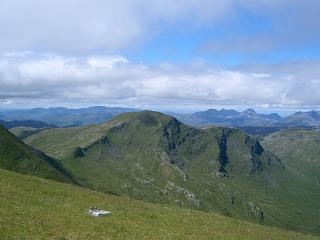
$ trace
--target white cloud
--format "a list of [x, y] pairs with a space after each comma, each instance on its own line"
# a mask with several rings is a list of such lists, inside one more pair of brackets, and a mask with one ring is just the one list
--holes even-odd
[[281, 45], [287, 44], [291, 45], [301, 41], [305, 42], [311, 39], [319, 40], [318, 24], [320, 19], [318, 12], [320, 5], [318, 0], [295, 1], [289, 0], [263, 0], [259, 1], [247, 0], [153, 0], [67, 0], [2, 0], [0, 4], [0, 33], [1, 39], [0, 52], [32, 50], [36, 52], [56, 52], [64, 54], [85, 54], [118, 52], [124, 49], [136, 48], [147, 40], [156, 36], [172, 26], [177, 26], [181, 30], [193, 31], [192, 29], [209, 25], [215, 26], [224, 22], [237, 24], [240, 10], [249, 12], [270, 22], [271, 28], [275, 30], [265, 32], [261, 35], [249, 35], [243, 36], [231, 35], [229, 39], [217, 40], [208, 46], [221, 52], [244, 51], [255, 51], [274, 47], [275, 41]]
[[180, 0], [176, 1], [162, 0], [151, 1], [147, 0], [120, 0], [116, 1], [108, 0], [31, 0], [27, 1], [19, 0], [2, 0], [0, 4], [0, 28], [1, 42], [0, 51], [22, 51], [29, 49], [39, 52], [79, 53], [110, 52], [135, 47], [142, 43], [147, 39], [159, 33], [165, 24], [180, 23], [200, 24], [221, 17], [234, 0], [221, 1], [215, 0]]
[[252, 76], [256, 78], [271, 78], [271, 74], [269, 73], [253, 73]]
[[90, 66], [99, 68], [108, 68], [110, 69], [114, 67], [114, 65], [121, 63], [128, 63], [128, 60], [125, 58], [121, 56], [114, 56], [110, 57], [103, 57], [105, 58], [99, 57], [92, 57], [88, 59], [88, 62]]
[[216, 104], [270, 106], [285, 106], [298, 105], [303, 106], [320, 104], [320, 94], [314, 90], [320, 88], [320, 75], [319, 71], [320, 63], [311, 62], [294, 63], [290, 64], [257, 66], [253, 67], [254, 71], [248, 69], [226, 70], [202, 63], [184, 65], [174, 64], [164, 64], [157, 66], [131, 62], [121, 56], [68, 57], [49, 54], [7, 54], [0, 58], [0, 98], [3, 102], [14, 104], [14, 99], [22, 99], [26, 102], [31, 101], [44, 102], [49, 99], [53, 99], [58, 102], [66, 101], [73, 102], [90, 99], [100, 103], [122, 101], [125, 105], [131, 101], [148, 104], [154, 102], [165, 105], [167, 101], [181, 105], [187, 102], [192, 104], [203, 103]]

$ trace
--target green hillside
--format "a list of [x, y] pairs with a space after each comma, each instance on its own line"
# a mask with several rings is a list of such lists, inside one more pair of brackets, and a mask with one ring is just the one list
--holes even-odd
[[286, 166], [288, 168], [292, 169], [298, 177], [305, 180], [309, 180], [320, 188], [320, 133], [318, 130], [298, 129], [288, 129], [290, 130], [281, 131], [268, 136], [264, 138], [263, 145], [267, 148], [271, 150], [278, 155], [282, 159]]
[[297, 178], [293, 171], [285, 168], [281, 161], [271, 153], [263, 149], [257, 140], [236, 129], [220, 128], [196, 129], [183, 124], [172, 117], [158, 113], [146, 112], [121, 114], [105, 124], [74, 128], [44, 130], [25, 139], [26, 143], [40, 149], [48, 154], [61, 160], [68, 170], [72, 172], [79, 182], [84, 186], [103, 192], [126, 196], [150, 202], [165, 203], [181, 207], [214, 212], [258, 223], [277, 226], [285, 228], [320, 234], [319, 213], [316, 209], [320, 201], [320, 195], [317, 186], [312, 185]]
[[[151, 204], [96, 192], [73, 186], [2, 170], [0, 170], [0, 239], [6, 240], [43, 239], [114, 239], [181, 239], [258, 240], [280, 239], [287, 240], [320, 239], [317, 237], [254, 224], [225, 217], [212, 213], [207, 213], [163, 205]], [[92, 218], [86, 212], [90, 206], [94, 206], [112, 211], [112, 215], [106, 218]]]
[[0, 168], [10, 170], [21, 173], [43, 177], [65, 182], [75, 182], [69, 173], [63, 167], [59, 162], [39, 151], [28, 146], [7, 130], [0, 126]]
[[38, 133], [46, 128], [38, 128], [26, 127], [23, 126], [19, 127], [15, 127], [8, 130], [15, 135], [17, 137], [22, 140], [34, 134]]

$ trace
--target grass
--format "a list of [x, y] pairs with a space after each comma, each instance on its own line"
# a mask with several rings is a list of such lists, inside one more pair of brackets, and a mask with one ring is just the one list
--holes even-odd
[[303, 179], [308, 179], [314, 184], [320, 186], [320, 132], [316, 130], [300, 129], [290, 129], [282, 131], [270, 135], [264, 138], [263, 145], [267, 148], [271, 150], [275, 153], [281, 158], [288, 168], [292, 169], [296, 174], [298, 176]]
[[43, 153], [37, 150], [30, 147], [20, 140], [6, 129], [0, 126], [0, 168], [9, 170], [25, 174], [33, 175], [56, 180], [66, 182], [76, 182], [69, 173], [69, 172], [64, 169], [60, 162], [54, 159], [49, 157]]
[[[36, 239], [134, 239], [186, 239], [239, 240], [286, 239], [291, 240], [316, 239], [320, 238], [295, 232], [290, 232], [276, 228], [263, 226], [237, 220], [212, 213], [208, 213], [186, 209], [182, 209], [164, 205], [151, 204], [122, 197], [114, 196], [96, 192], [74, 186], [34, 177], [19, 174], [4, 170], [0, 170], [0, 239]], [[91, 206], [96, 206], [113, 212], [112, 216], [105, 218], [94, 218], [87, 215], [86, 210]]]
[[20, 126], [20, 127], [11, 128], [9, 131], [15, 135], [17, 137], [22, 140], [34, 134], [38, 133], [46, 128], [36, 128]]
[[[284, 228], [317, 234], [320, 234], [319, 211], [320, 193], [317, 187], [310, 183], [302, 180], [295, 175], [293, 169], [284, 169], [280, 162], [271, 154], [265, 151], [260, 154], [260, 146], [255, 139], [236, 129], [212, 128], [201, 130], [189, 127], [168, 116], [154, 112], [141, 112], [120, 115], [105, 124], [73, 128], [44, 130], [25, 139], [27, 143], [62, 161], [64, 165], [77, 179], [84, 186], [102, 192], [128, 196], [133, 198], [150, 202], [177, 205], [205, 211], [212, 211], [237, 218]], [[251, 202], [264, 212], [264, 219], [260, 218], [254, 208], [250, 207]], [[228, 177], [222, 177], [216, 176], [222, 166], [228, 173]], [[252, 174], [252, 168], [257, 170]]]

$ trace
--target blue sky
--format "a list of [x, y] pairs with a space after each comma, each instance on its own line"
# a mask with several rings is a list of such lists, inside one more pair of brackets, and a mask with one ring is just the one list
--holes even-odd
[[[210, 43], [210, 41], [215, 40], [223, 41], [229, 37], [230, 33], [235, 34], [252, 36], [258, 32], [265, 31], [270, 27], [269, 22], [247, 12], [241, 12], [233, 21], [231, 20], [225, 22], [223, 21], [217, 25], [206, 24], [203, 26], [190, 29], [187, 28], [181, 24], [177, 24], [161, 26], [164, 30], [159, 35], [148, 41], [143, 45], [132, 51], [129, 50], [127, 54], [131, 59], [155, 63], [170, 61], [171, 62], [185, 62], [192, 61], [195, 59], [204, 59], [209, 62], [221, 65], [231, 66], [244, 63], [253, 59], [258, 58], [257, 54], [253, 54], [237, 52], [223, 54], [207, 49], [205, 45]], [[261, 60], [269, 58], [272, 53], [270, 52], [261, 55], [265, 55]], [[282, 54], [276, 51], [276, 55], [281, 56]]]
[[[319, 38], [320, 34], [317, 30], [313, 32], [313, 38], [300, 42], [277, 42], [276, 31], [274, 30], [276, 22], [266, 16], [260, 16], [259, 13], [253, 13], [238, 6], [235, 16], [231, 19], [224, 20], [216, 24], [212, 24], [208, 23], [201, 26], [189, 28], [181, 23], [160, 25], [161, 32], [138, 47], [124, 52], [130, 59], [137, 61], [142, 61], [155, 64], [161, 62], [189, 62], [199, 58], [211, 63], [228, 67], [251, 63], [275, 63], [306, 60], [318, 60], [320, 56]], [[211, 42], [215, 42], [232, 44], [232, 39], [242, 37], [255, 41], [255, 37], [263, 34], [269, 36], [269, 40], [274, 42], [272, 46], [263, 46], [259, 49], [254, 50], [250, 50], [250, 41], [248, 41], [248, 46], [242, 49], [238, 49], [233, 51], [221, 50], [214, 48], [210, 48]], [[288, 37], [296, 38], [299, 33], [298, 28], [295, 36], [288, 32]], [[281, 21], [280, 17], [277, 21]]]
[[320, 99], [320, 58], [320, 33], [318, 24], [320, 20], [320, 2], [315, 0], [296, 1], [282, 0], [224, 0], [169, 0], [122, 0], [116, 1], [90, 0], [31, 0], [27, 2], [19, 0], [3, 0], [0, 4], [0, 33], [2, 37], [0, 47], [0, 108], [15, 107], [54, 106], [115, 105], [149, 108], [174, 109], [195, 109], [231, 107], [240, 109], [250, 107], [267, 111], [274, 109], [304, 109], [319, 108]]

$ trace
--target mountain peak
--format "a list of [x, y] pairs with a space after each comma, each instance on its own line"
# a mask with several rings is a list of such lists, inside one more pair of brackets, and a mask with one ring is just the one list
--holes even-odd
[[254, 114], [256, 114], [256, 111], [254, 109], [250, 108], [246, 109], [248, 110], [243, 111], [243, 113]]
[[235, 111], [237, 110], [229, 109], [224, 109], [224, 108], [220, 110], [219, 113], [225, 116], [232, 116], [239, 115], [239, 112]]
[[313, 110], [309, 112], [308, 111], [308, 115], [316, 120], [320, 121], [318, 120], [320, 120], [320, 115], [318, 114], [319, 113], [314, 110]]
[[164, 114], [159, 112], [144, 110], [145, 111], [135, 112], [122, 113], [112, 119], [111, 122], [116, 123], [122, 122], [123, 123], [133, 124], [137, 126], [139, 125], [147, 127], [154, 127], [159, 126], [162, 124], [167, 123], [173, 121], [177, 123], [177, 124], [181, 124], [182, 123], [175, 118], [169, 115]]

